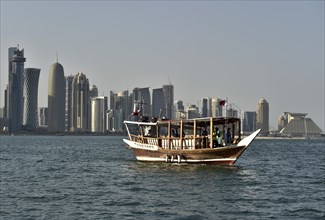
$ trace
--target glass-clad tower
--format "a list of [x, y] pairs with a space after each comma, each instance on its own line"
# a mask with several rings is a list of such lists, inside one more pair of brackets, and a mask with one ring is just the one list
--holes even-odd
[[72, 112], [71, 108], [72, 104], [72, 83], [74, 76], [72, 75], [68, 76], [65, 76], [65, 131], [70, 131], [71, 127], [71, 123], [72, 119], [71, 118]]
[[158, 89], [153, 89], [152, 94], [152, 117], [160, 117], [164, 116], [162, 114], [164, 107], [164, 96], [163, 89], [161, 88], [156, 88]]
[[24, 62], [27, 60], [24, 56], [24, 49], [20, 50], [16, 47], [11, 47], [8, 52], [9, 52], [9, 84], [8, 99], [9, 103], [8, 107], [9, 125], [9, 132], [16, 132], [21, 130], [22, 123], [23, 117], [23, 92], [24, 70]]
[[24, 75], [24, 109], [23, 124], [27, 130], [32, 130], [37, 128], [38, 126], [38, 88], [40, 72], [40, 69], [34, 68], [25, 68]]
[[77, 73], [72, 82], [72, 113], [71, 117], [72, 121], [71, 125], [72, 127], [71, 131], [88, 131], [89, 127], [89, 119], [88, 121], [90, 107], [89, 109], [89, 81], [84, 73]]
[[165, 110], [165, 117], [167, 117], [169, 119], [173, 119], [173, 113], [174, 95], [174, 86], [170, 84], [168, 85], [163, 85], [164, 98]]

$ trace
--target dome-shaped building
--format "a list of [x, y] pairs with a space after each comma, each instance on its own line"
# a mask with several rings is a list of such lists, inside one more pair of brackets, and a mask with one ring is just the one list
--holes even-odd
[[48, 89], [48, 132], [63, 132], [65, 129], [65, 86], [64, 71], [63, 67], [60, 63], [56, 62], [56, 63], [52, 64], [50, 68], [49, 74]]

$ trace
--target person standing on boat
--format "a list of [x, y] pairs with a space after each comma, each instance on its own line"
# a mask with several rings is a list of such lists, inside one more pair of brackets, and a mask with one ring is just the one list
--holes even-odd
[[231, 143], [232, 143], [232, 135], [230, 129], [230, 127], [228, 127], [225, 134], [225, 140], [226, 144]]
[[206, 148], [207, 142], [207, 138], [208, 134], [207, 129], [206, 127], [203, 127], [203, 129], [201, 133], [202, 138], [203, 142], [202, 140], [203, 144], [203, 148]]
[[213, 135], [212, 133], [213, 139], [213, 147], [218, 147], [219, 142], [218, 144], [220, 133], [219, 128], [217, 127], [215, 127], [213, 131]]

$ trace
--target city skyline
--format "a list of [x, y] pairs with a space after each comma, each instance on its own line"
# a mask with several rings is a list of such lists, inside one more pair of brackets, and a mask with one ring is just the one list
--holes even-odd
[[[258, 100], [264, 97], [270, 104], [270, 127], [277, 128], [277, 119], [284, 111], [308, 113], [324, 131], [324, 1], [303, 2], [182, 2], [34, 2], [1, 2], [1, 108], [4, 104], [4, 90], [8, 81], [7, 49], [18, 44], [25, 49], [25, 67], [36, 67], [41, 69], [39, 88], [39, 107], [47, 107], [47, 84], [50, 67], [56, 59], [57, 51], [59, 61], [64, 67], [66, 76], [80, 72], [85, 73], [89, 79], [89, 84], [98, 86], [100, 95], [109, 96], [109, 91], [123, 91], [128, 89], [148, 87], [152, 90], [171, 82], [175, 88], [174, 94], [175, 100], [182, 100], [185, 106], [196, 104], [204, 97], [228, 98], [229, 102], [235, 103], [244, 111], [256, 111]], [[12, 28], [22, 20], [25, 24], [16, 29]], [[58, 9], [59, 13], [55, 10], [49, 11], [50, 8]]]

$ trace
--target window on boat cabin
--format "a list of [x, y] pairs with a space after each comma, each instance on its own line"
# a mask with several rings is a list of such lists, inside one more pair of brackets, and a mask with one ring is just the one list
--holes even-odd
[[167, 137], [168, 135], [168, 124], [164, 125], [159, 126], [158, 131], [159, 138], [160, 137]]
[[174, 137], [180, 137], [180, 131], [181, 133], [180, 129], [181, 131], [180, 127], [180, 123], [178, 122], [172, 122], [171, 125], [171, 136]]
[[189, 136], [193, 136], [194, 134], [194, 124], [184, 124], [183, 127], [183, 135], [184, 137]]
[[139, 125], [135, 124], [128, 124], [128, 127], [130, 134], [138, 136], [139, 135], [141, 135], [141, 127]]
[[156, 137], [156, 126], [151, 126], [152, 125], [148, 126], [142, 126], [143, 131], [143, 135], [147, 137]]

